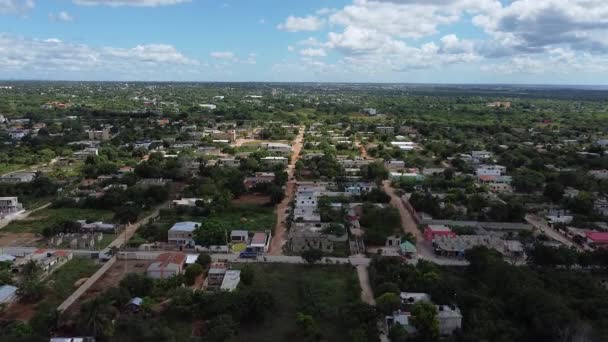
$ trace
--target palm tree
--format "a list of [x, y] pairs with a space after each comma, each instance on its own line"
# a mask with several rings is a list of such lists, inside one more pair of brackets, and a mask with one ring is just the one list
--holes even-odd
[[105, 336], [112, 336], [114, 333], [114, 320], [118, 312], [108, 301], [100, 298], [95, 298], [83, 304], [80, 314], [78, 324], [79, 328], [84, 332], [92, 335], [96, 337]]

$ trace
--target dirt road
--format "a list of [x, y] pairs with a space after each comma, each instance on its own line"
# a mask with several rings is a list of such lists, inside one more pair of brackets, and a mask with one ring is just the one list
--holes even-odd
[[417, 225], [409, 211], [405, 207], [401, 199], [397, 193], [395, 188], [393, 188], [389, 180], [383, 182], [384, 191], [390, 196], [391, 200], [390, 204], [398, 210], [400, 214], [401, 218], [401, 224], [403, 231], [407, 233], [411, 233], [415, 236], [417, 241], [423, 241], [423, 236], [422, 232], [418, 229]]
[[525, 220], [534, 227], [551, 238], [563, 244], [568, 247], [572, 247], [576, 248], [580, 252], [584, 252], [583, 248], [569, 239], [552, 228], [549, 225], [544, 219], [535, 215], [530, 214], [525, 216]]
[[359, 149], [360, 155], [363, 159], [369, 159], [368, 155], [367, 150], [363, 144], [361, 144], [360, 140], [357, 138], [355, 141], [355, 147]]
[[122, 247], [136, 232], [142, 225], [147, 224], [149, 220], [157, 216], [162, 208], [167, 208], [170, 202], [168, 201], [162, 204], [158, 205], [150, 214], [142, 218], [136, 222], [130, 225], [122, 232], [117, 236], [115, 240], [110, 243], [107, 248], [117, 247], [118, 248]]
[[375, 301], [369, 278], [367, 267], [363, 265], [356, 266], [356, 268], [359, 281], [361, 288], [361, 300], [365, 303], [372, 305], [376, 305]]
[[287, 216], [286, 212], [290, 204], [293, 200], [295, 196], [296, 184], [295, 177], [295, 166], [300, 157], [300, 155], [303, 145], [305, 127], [301, 126], [298, 134], [292, 145], [292, 149], [293, 151], [291, 161], [287, 168], [288, 177], [288, 181], [286, 185], [285, 198], [276, 206], [277, 220], [273, 240], [272, 240], [269, 252], [270, 255], [282, 255], [283, 251], [282, 248], [285, 240], [286, 226], [286, 222]]

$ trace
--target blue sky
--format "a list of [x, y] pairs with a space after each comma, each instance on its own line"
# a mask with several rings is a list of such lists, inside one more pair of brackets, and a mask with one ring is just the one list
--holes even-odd
[[192, 81], [284, 81], [357, 82], [608, 84], [608, 2], [600, 0], [311, 0], [302, 1], [259, 0], [0, 0], [0, 79], [131, 80]]

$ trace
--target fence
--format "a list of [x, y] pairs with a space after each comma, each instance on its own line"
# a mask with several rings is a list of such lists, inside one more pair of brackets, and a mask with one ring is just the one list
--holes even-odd
[[116, 257], [113, 257], [105, 263], [101, 268], [85, 281], [86, 282], [82, 285], [67, 298], [57, 309], [60, 313], [66, 310], [77, 300], [94, 284], [102, 277], [105, 273], [116, 261]]

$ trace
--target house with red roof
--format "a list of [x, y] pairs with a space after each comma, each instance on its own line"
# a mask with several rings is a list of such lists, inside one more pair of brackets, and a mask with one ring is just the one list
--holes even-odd
[[589, 232], [586, 232], [587, 244], [592, 247], [595, 248], [608, 248], [608, 232], [587, 231]]

